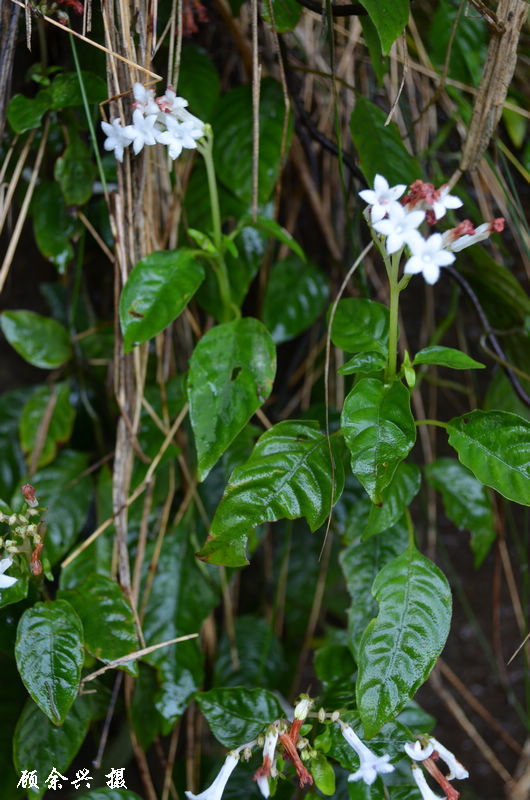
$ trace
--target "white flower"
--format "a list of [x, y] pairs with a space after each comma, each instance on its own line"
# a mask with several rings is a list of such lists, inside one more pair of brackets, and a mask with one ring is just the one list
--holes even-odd
[[0, 589], [8, 588], [12, 586], [16, 583], [18, 579], [10, 576], [4, 575], [5, 571], [11, 566], [13, 562], [11, 557], [8, 557], [0, 560]]
[[422, 795], [423, 800], [445, 800], [445, 797], [443, 798], [433, 792], [428, 785], [424, 774], [421, 768], [414, 763], [412, 765], [412, 775]]
[[359, 757], [360, 761], [359, 769], [348, 777], [348, 781], [356, 781], [361, 779], [368, 785], [373, 784], [379, 774], [389, 773], [394, 771], [394, 767], [389, 763], [390, 757], [388, 754], [382, 756], [378, 756], [369, 749], [360, 739], [351, 727], [339, 720], [342, 734], [347, 742], [355, 751]]
[[261, 793], [264, 798], [269, 798], [270, 794], [269, 778], [275, 765], [275, 753], [278, 737], [278, 727], [275, 725], [270, 727], [266, 735], [263, 751], [263, 760], [262, 764], [254, 774], [254, 779], [257, 783]]
[[404, 749], [408, 756], [415, 761], [421, 761], [430, 757], [434, 750], [434, 746], [430, 740], [424, 749], [420, 741], [417, 740], [413, 743], [408, 743], [404, 745]]
[[371, 220], [372, 224], [382, 219], [388, 211], [390, 205], [396, 201], [405, 191], [407, 185], [398, 185], [394, 187], [389, 187], [388, 181], [382, 175], [376, 174], [374, 181], [374, 190], [364, 190], [358, 193], [362, 199], [371, 206]]
[[154, 145], [156, 142], [155, 134], [158, 133], [154, 127], [157, 118], [154, 114], [146, 117], [140, 109], [136, 109], [133, 113], [133, 125], [126, 126], [125, 130], [131, 137], [134, 153], [137, 155], [145, 145]]
[[130, 126], [122, 127], [119, 119], [114, 119], [110, 124], [105, 122], [101, 123], [102, 128], [107, 137], [104, 143], [105, 150], [110, 151], [114, 151], [115, 156], [118, 161], [123, 162], [123, 157], [124, 147], [127, 147], [131, 142], [133, 138], [129, 130]]
[[170, 156], [174, 161], [181, 153], [183, 148], [191, 149], [196, 148], [196, 139], [201, 136], [194, 136], [196, 129], [192, 123], [186, 122], [180, 122], [173, 117], [168, 115], [166, 120], [167, 130], [155, 133], [157, 141], [168, 146]]
[[415, 211], [407, 212], [400, 203], [392, 202], [388, 209], [388, 218], [383, 219], [373, 224], [373, 228], [379, 233], [387, 236], [385, 246], [388, 253], [392, 254], [403, 248], [405, 244], [409, 244], [411, 238], [418, 235], [417, 228], [423, 221], [425, 217], [425, 211]]
[[455, 778], [460, 779], [464, 779], [469, 777], [469, 773], [456, 758], [453, 753], [433, 737], [430, 737], [430, 744], [432, 744], [434, 749], [449, 768], [450, 772], [445, 778], [450, 781]]
[[196, 795], [189, 791], [184, 792], [189, 800], [220, 800], [228, 779], [238, 763], [239, 759], [238, 755], [234, 753], [229, 753], [225, 760], [223, 766], [212, 784], [200, 794]]
[[188, 101], [181, 97], [177, 96], [174, 90], [170, 87], [168, 87], [164, 95], [156, 98], [156, 102], [162, 112], [176, 114], [181, 110], [185, 109], [188, 105]]
[[455, 256], [443, 248], [442, 234], [436, 233], [425, 239], [420, 236], [411, 238], [409, 244], [412, 254], [405, 266], [404, 273], [411, 274], [423, 273], [424, 278], [429, 284], [433, 284], [438, 280], [440, 273], [440, 267], [449, 265], [455, 260]]
[[133, 90], [135, 101], [134, 107], [138, 110], [140, 110], [146, 115], [157, 115], [159, 108], [155, 100], [155, 93], [153, 89], [147, 89], [140, 83], [135, 83]]
[[461, 207], [464, 203], [457, 197], [449, 194], [449, 187], [445, 185], [435, 192], [435, 198], [432, 205], [436, 221], [440, 219], [445, 215], [447, 209], [453, 209]]

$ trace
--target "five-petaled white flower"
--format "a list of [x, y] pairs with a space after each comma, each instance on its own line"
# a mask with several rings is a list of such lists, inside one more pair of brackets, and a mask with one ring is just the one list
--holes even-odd
[[145, 145], [154, 145], [156, 142], [156, 136], [157, 131], [154, 126], [157, 118], [154, 114], [146, 117], [140, 109], [136, 109], [133, 113], [133, 125], [127, 126], [125, 130], [131, 137], [134, 153], [137, 155]]
[[197, 138], [203, 135], [201, 131], [199, 136], [193, 135], [197, 132], [194, 124], [190, 122], [180, 122], [172, 116], [168, 115], [165, 121], [167, 128], [165, 131], [157, 132], [156, 137], [157, 141], [168, 146], [169, 157], [174, 160], [181, 154], [183, 148], [194, 149], [197, 145]]
[[348, 781], [353, 781], [362, 780], [368, 785], [373, 784], [376, 779], [378, 774], [383, 774], [393, 772], [395, 768], [389, 763], [390, 757], [388, 754], [382, 756], [378, 756], [367, 747], [360, 739], [352, 728], [347, 724], [339, 720], [342, 734], [345, 739], [348, 743], [356, 752], [360, 760], [360, 764], [359, 769], [348, 777]]
[[189, 800], [220, 800], [228, 780], [231, 774], [239, 762], [239, 756], [231, 751], [227, 756], [223, 765], [220, 771], [211, 785], [200, 794], [196, 795], [189, 791], [184, 792]]
[[463, 204], [462, 200], [455, 196], [449, 194], [449, 187], [445, 185], [435, 192], [435, 197], [432, 203], [432, 208], [434, 212], [435, 218], [437, 220], [441, 219], [445, 214], [446, 210], [460, 208]]
[[136, 83], [133, 88], [133, 93], [135, 100], [134, 107], [146, 115], [157, 115], [159, 108], [155, 100], [155, 93], [153, 89], [146, 89], [141, 83]]
[[408, 274], [416, 274], [421, 272], [428, 283], [433, 285], [438, 280], [440, 273], [440, 267], [446, 266], [450, 264], [455, 260], [455, 256], [443, 248], [442, 234], [436, 233], [431, 235], [428, 239], [424, 239], [420, 236], [411, 238], [409, 244], [412, 254], [405, 266], [404, 272]]
[[430, 740], [425, 747], [422, 747], [422, 743], [418, 740], [413, 743], [406, 743], [404, 746], [404, 750], [411, 759], [415, 761], [421, 761], [430, 757], [434, 750], [434, 746]]
[[9, 569], [13, 562], [12, 557], [6, 557], [0, 561], [0, 589], [8, 588], [12, 586], [16, 583], [18, 579], [10, 576], [5, 575], [6, 570]]
[[128, 129], [131, 126], [123, 127], [119, 119], [115, 119], [110, 123], [102, 122], [101, 125], [107, 137], [104, 143], [105, 150], [114, 152], [116, 159], [122, 163], [123, 157], [124, 148], [130, 144], [133, 138]]
[[385, 248], [389, 254], [395, 253], [409, 243], [411, 239], [420, 235], [417, 230], [419, 226], [423, 221], [425, 217], [425, 212], [420, 210], [416, 211], [407, 212], [400, 203], [394, 202], [388, 207], [388, 217], [379, 221], [374, 223], [373, 227], [377, 232], [386, 236]]
[[407, 185], [398, 185], [390, 187], [385, 177], [377, 174], [374, 179], [374, 190], [364, 190], [358, 193], [362, 199], [371, 206], [370, 212], [372, 224], [382, 219], [389, 210], [390, 205], [398, 200], [405, 190]]
[[443, 798], [433, 792], [427, 782], [422, 769], [417, 764], [413, 763], [412, 766], [412, 775], [421, 793], [423, 800], [445, 800], [445, 797]]

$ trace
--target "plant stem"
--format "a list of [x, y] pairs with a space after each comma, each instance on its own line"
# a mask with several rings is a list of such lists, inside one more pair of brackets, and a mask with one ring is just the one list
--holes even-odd
[[389, 342], [389, 350], [388, 361], [385, 373], [385, 381], [389, 383], [393, 381], [396, 373], [397, 357], [398, 321], [399, 296], [400, 292], [398, 284], [398, 273], [401, 251], [392, 255], [391, 263], [386, 263], [389, 280], [390, 296]]

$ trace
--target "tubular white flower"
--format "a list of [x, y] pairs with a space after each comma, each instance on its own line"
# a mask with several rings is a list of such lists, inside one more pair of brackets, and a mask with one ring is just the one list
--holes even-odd
[[397, 185], [394, 187], [389, 187], [388, 181], [382, 176], [377, 174], [374, 179], [374, 190], [364, 190], [359, 192], [359, 196], [367, 203], [371, 206], [371, 220], [372, 224], [382, 219], [389, 210], [389, 206], [396, 201], [405, 191], [407, 185]]
[[12, 586], [16, 583], [18, 579], [10, 576], [4, 575], [5, 571], [12, 565], [13, 561], [11, 557], [8, 557], [0, 560], [0, 589], [8, 588]]
[[254, 776], [261, 793], [263, 797], [267, 799], [270, 795], [269, 778], [275, 765], [275, 754], [278, 737], [278, 727], [275, 725], [270, 727], [266, 735], [263, 751], [263, 761], [262, 765], [256, 772]]
[[436, 739], [434, 737], [430, 737], [430, 744], [432, 744], [434, 749], [445, 763], [450, 771], [446, 778], [449, 781], [455, 778], [460, 779], [465, 779], [469, 777], [469, 773], [450, 751]]
[[406, 263], [404, 271], [407, 274], [416, 274], [421, 272], [424, 278], [429, 284], [433, 284], [438, 280], [440, 273], [440, 267], [449, 265], [455, 260], [455, 256], [443, 248], [442, 234], [436, 233], [424, 240], [420, 235], [411, 239], [409, 245], [412, 255]]
[[449, 187], [444, 184], [435, 194], [435, 198], [432, 205], [436, 221], [440, 219], [445, 215], [447, 209], [455, 209], [461, 207], [464, 203], [457, 197], [449, 194]]
[[352, 728], [346, 723], [339, 721], [341, 728], [342, 735], [350, 746], [354, 749], [360, 760], [360, 764], [359, 769], [348, 777], [348, 781], [353, 781], [362, 780], [368, 785], [373, 784], [376, 779], [378, 774], [383, 774], [393, 772], [395, 768], [389, 763], [390, 757], [388, 754], [382, 756], [378, 756], [369, 749], [360, 739]]
[[101, 126], [107, 137], [104, 143], [105, 150], [114, 152], [116, 159], [121, 162], [123, 161], [124, 148], [128, 146], [132, 142], [133, 138], [128, 129], [131, 126], [123, 127], [119, 119], [115, 119], [110, 123], [102, 122]]
[[238, 763], [239, 759], [238, 755], [233, 753], [229, 753], [220, 771], [212, 784], [200, 794], [196, 795], [189, 791], [184, 792], [189, 800], [220, 800], [229, 778]]
[[425, 212], [420, 210], [416, 211], [407, 212], [400, 203], [394, 202], [388, 207], [388, 218], [383, 219], [373, 224], [373, 227], [377, 232], [386, 236], [385, 248], [389, 254], [395, 253], [409, 243], [411, 238], [418, 235], [417, 229], [423, 221], [425, 217]]
[[146, 117], [140, 109], [136, 109], [133, 113], [133, 125], [130, 125], [125, 128], [126, 133], [131, 136], [134, 152], [136, 155], [143, 149], [144, 145], [154, 145], [156, 141], [155, 135], [157, 131], [154, 127], [157, 119], [156, 115], [150, 115]]
[[423, 800], [446, 800], [433, 792], [427, 783], [425, 776], [422, 769], [414, 763], [412, 765], [412, 775], [422, 795]]
[[417, 740], [413, 743], [406, 743], [404, 746], [404, 750], [411, 759], [415, 761], [422, 761], [431, 756], [434, 750], [434, 746], [430, 740], [423, 749], [421, 741]]

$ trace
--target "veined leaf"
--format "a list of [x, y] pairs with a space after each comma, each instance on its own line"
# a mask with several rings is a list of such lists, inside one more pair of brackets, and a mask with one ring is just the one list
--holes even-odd
[[225, 747], [232, 748], [253, 739], [271, 723], [277, 719], [283, 717], [284, 713], [275, 696], [270, 692], [264, 689], [247, 689], [240, 687], [215, 689], [197, 694], [195, 699], [207, 721], [214, 735]]
[[368, 519], [366, 527], [363, 532], [363, 539], [376, 535], [386, 530], [399, 521], [405, 510], [419, 491], [421, 483], [421, 476], [420, 471], [416, 465], [407, 463], [399, 463], [391, 482], [382, 493], [382, 506], [372, 506]]
[[421, 349], [414, 357], [413, 364], [415, 366], [422, 364], [430, 364], [442, 366], [455, 369], [470, 369], [485, 368], [485, 365], [475, 360], [458, 349], [442, 346], [432, 346]]
[[61, 365], [70, 359], [72, 352], [70, 338], [65, 328], [52, 318], [45, 317], [29, 311], [5, 311], [0, 318], [0, 324], [3, 332], [10, 344], [26, 361], [34, 366], [46, 369], [52, 369]]
[[332, 436], [331, 443], [335, 466], [333, 482], [327, 437], [320, 430], [317, 422], [286, 421], [278, 424], [263, 434], [256, 444], [249, 460], [242, 466], [235, 469], [214, 517], [208, 538], [198, 556], [204, 560], [229, 566], [242, 566], [248, 563], [245, 552], [248, 534], [261, 522], [305, 516], [312, 531], [324, 524], [331, 507], [339, 499], [344, 483], [344, 475], [337, 440]]
[[355, 353], [368, 353], [372, 352], [382, 355], [386, 359], [388, 352], [389, 322], [389, 312], [386, 307], [377, 302], [361, 298], [348, 298], [339, 301], [335, 313], [331, 333], [331, 339], [334, 345], [348, 352]]
[[408, 22], [409, 14], [409, 0], [361, 0], [377, 30], [381, 43], [383, 54], [388, 55], [392, 45], [404, 29]]

